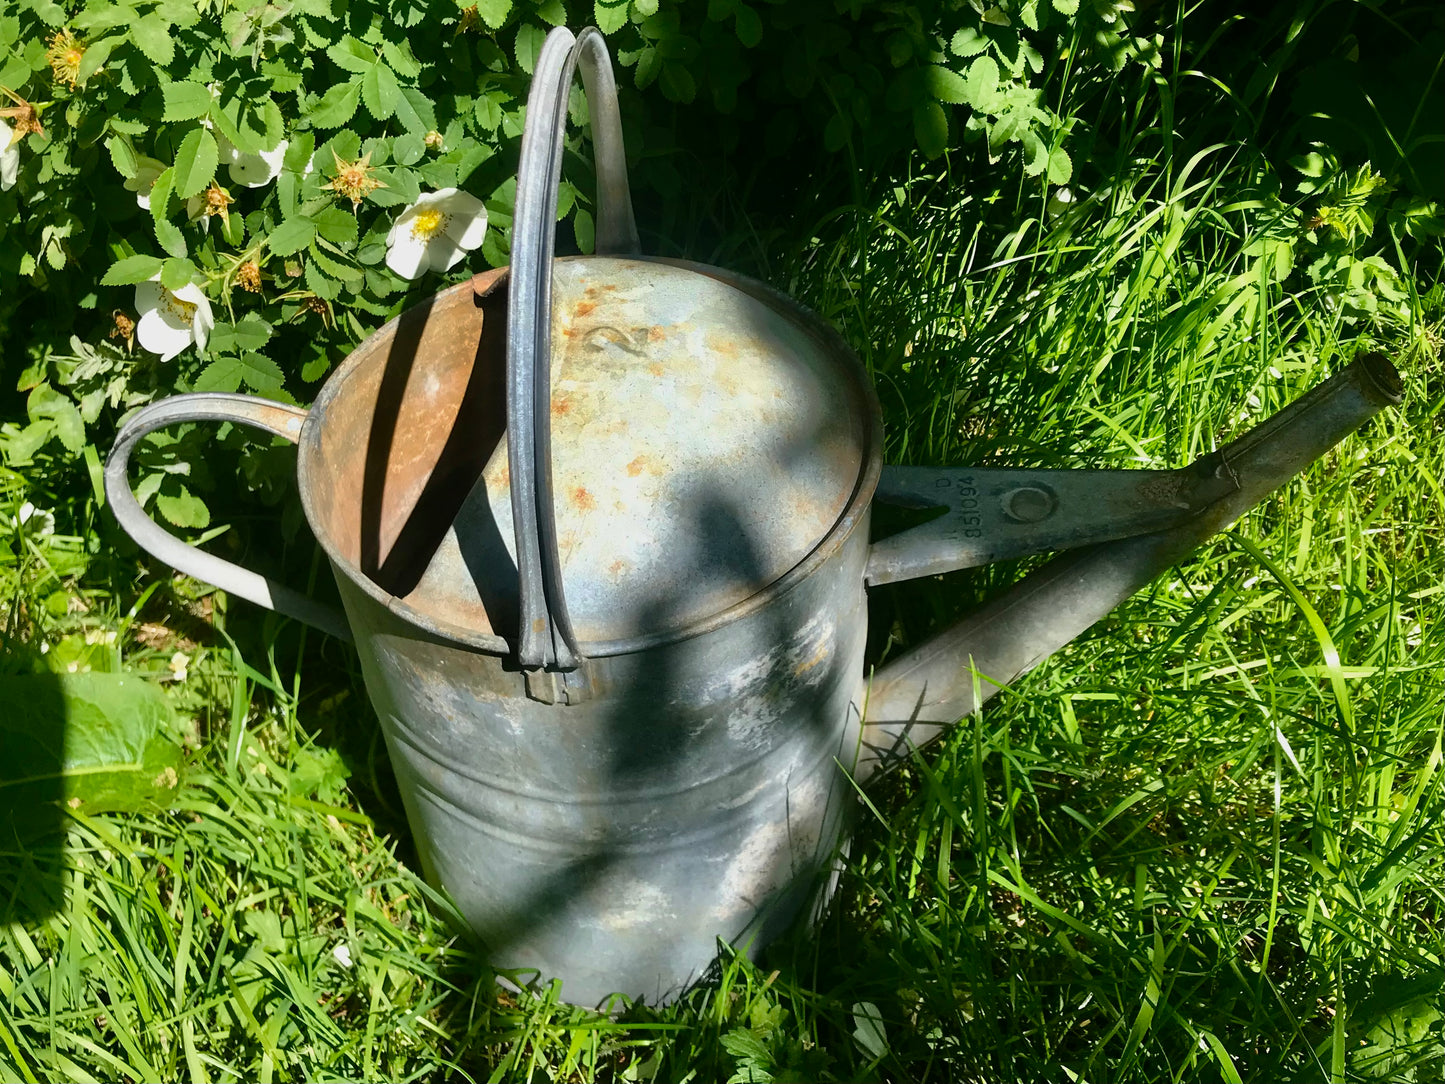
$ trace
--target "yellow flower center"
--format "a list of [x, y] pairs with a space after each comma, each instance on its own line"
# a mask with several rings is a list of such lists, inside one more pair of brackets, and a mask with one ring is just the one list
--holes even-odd
[[181, 299], [168, 291], [164, 291], [162, 299], [162, 303], [169, 312], [181, 322], [190, 323], [198, 305]]
[[439, 209], [427, 207], [417, 211], [413, 218], [411, 228], [412, 235], [415, 239], [425, 242], [431, 240], [444, 230], [449, 220], [449, 216]]

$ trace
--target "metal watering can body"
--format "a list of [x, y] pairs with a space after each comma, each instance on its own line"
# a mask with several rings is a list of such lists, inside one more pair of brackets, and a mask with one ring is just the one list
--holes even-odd
[[[511, 267], [450, 288], [377, 331], [327, 382], [310, 411], [234, 394], [177, 396], [142, 409], [124, 426], [106, 467], [107, 494], [119, 522], [143, 547], [180, 570], [355, 642], [428, 878], [448, 892], [498, 965], [561, 978], [563, 999], [595, 1006], [614, 991], [666, 1002], [707, 971], [720, 938], [754, 951], [787, 926], [827, 882], [856, 782], [914, 750], [1090, 625], [1400, 394], [1397, 374], [1383, 357], [1363, 358], [1245, 437], [1180, 472], [882, 468], [879, 405], [861, 364], [832, 329], [772, 288], [717, 269], [638, 256], [609, 59], [599, 33], [555, 30], [537, 60], [520, 165]], [[179, 542], [143, 515], [125, 477], [131, 450], [154, 428], [202, 418], [248, 424], [299, 442], [298, 477], [306, 517], [332, 563], [346, 614]], [[987, 607], [879, 672], [864, 688], [865, 587], [1049, 549], [1072, 549]], [[580, 64], [592, 114], [598, 174], [598, 257], [552, 260], [555, 206], [568, 87]], [[869, 510], [874, 499], [944, 510], [937, 520], [869, 546]]]

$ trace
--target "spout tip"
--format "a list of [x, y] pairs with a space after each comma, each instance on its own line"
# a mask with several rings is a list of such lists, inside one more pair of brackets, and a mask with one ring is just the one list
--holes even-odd
[[1366, 388], [1371, 391], [1386, 405], [1397, 405], [1402, 401], [1404, 389], [1402, 379], [1396, 367], [1383, 353], [1372, 351], [1358, 355], [1353, 364], [1358, 367], [1366, 379]]

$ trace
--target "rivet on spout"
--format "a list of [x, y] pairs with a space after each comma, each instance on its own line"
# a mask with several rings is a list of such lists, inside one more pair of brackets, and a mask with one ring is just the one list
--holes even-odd
[[1023, 486], [1010, 490], [1002, 496], [1003, 511], [1010, 518], [1021, 523], [1034, 523], [1042, 521], [1052, 515], [1057, 506], [1057, 500], [1054, 494], [1046, 488], [1034, 486]]

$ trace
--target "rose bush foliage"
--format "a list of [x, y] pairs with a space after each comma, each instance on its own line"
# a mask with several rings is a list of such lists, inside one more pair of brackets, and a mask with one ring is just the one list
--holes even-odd
[[[685, 108], [695, 137], [734, 142], [745, 129], [762, 130], [773, 154], [797, 154], [801, 131], [821, 153], [847, 152], [858, 168], [912, 144], [933, 155], [960, 139], [984, 140], [992, 155], [1010, 153], [1024, 172], [1062, 182], [1070, 172], [1062, 122], [1042, 103], [1044, 52], [1058, 59], [1083, 42], [1147, 59], [1150, 41], [1128, 37], [1119, 2], [1064, 0], [917, 0], [690, 0], [477, 0], [121, 0], [21, 0], [0, 10], [0, 371], [25, 402], [0, 429], [0, 452], [10, 466], [84, 458], [96, 483], [100, 454], [125, 411], [158, 396], [187, 390], [244, 391], [301, 402], [358, 341], [413, 302], [474, 271], [506, 263], [517, 151], [531, 66], [550, 26], [598, 24], [618, 61], [638, 201], [666, 200], [679, 183], [666, 158], [675, 138], [646, 118]], [[140, 494], [178, 526], [205, 527], [204, 475], [182, 429], [142, 453]], [[580, 136], [566, 162], [559, 206], [563, 244], [592, 245], [591, 181]], [[574, 92], [574, 120], [586, 120]]]

